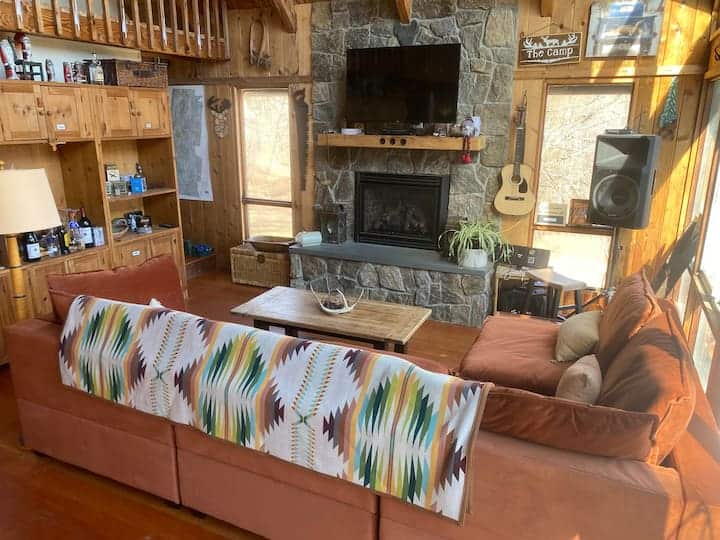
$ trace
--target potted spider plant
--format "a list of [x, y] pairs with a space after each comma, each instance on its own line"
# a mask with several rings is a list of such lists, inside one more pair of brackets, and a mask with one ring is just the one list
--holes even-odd
[[513, 248], [502, 238], [497, 222], [487, 220], [465, 221], [461, 222], [456, 229], [451, 229], [444, 232], [439, 239], [442, 243], [443, 237], [447, 236], [446, 243], [448, 255], [457, 261], [459, 266], [472, 269], [483, 268], [487, 266], [489, 258], [503, 260], [509, 260]]

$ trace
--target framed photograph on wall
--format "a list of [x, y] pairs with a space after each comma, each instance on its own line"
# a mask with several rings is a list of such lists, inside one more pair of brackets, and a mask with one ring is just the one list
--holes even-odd
[[585, 58], [654, 56], [657, 54], [663, 20], [664, 0], [630, 0], [614, 1], [602, 0], [592, 4], [590, 8]]
[[571, 199], [570, 204], [569, 216], [568, 225], [588, 225], [588, 215], [589, 199]]

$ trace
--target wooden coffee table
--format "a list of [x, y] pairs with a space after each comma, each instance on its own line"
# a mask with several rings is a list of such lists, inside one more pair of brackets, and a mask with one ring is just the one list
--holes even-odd
[[374, 301], [362, 300], [351, 313], [339, 315], [328, 315], [323, 312], [311, 292], [305, 290], [285, 287], [276, 287], [233, 309], [232, 313], [252, 318], [254, 327], [267, 330], [271, 325], [284, 328], [287, 335], [297, 336], [299, 331], [306, 331], [331, 337], [342, 338], [369, 343], [376, 349], [404, 353], [408, 343], [416, 331], [431, 314], [431, 310], [426, 308]]

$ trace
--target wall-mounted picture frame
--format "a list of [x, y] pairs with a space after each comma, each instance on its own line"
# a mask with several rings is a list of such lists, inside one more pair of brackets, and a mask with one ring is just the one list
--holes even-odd
[[588, 217], [589, 199], [571, 199], [570, 203], [568, 224], [574, 226], [589, 225]]
[[587, 58], [656, 56], [658, 48], [663, 20], [664, 0], [633, 0], [611, 1], [604, 0], [593, 3], [590, 8], [585, 56]]

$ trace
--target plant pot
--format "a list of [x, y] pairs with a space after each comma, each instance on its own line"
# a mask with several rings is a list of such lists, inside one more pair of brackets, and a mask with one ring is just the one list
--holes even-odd
[[459, 260], [459, 266], [471, 269], [480, 269], [485, 268], [488, 264], [488, 256], [486, 251], [482, 249], [466, 249], [462, 254]]

